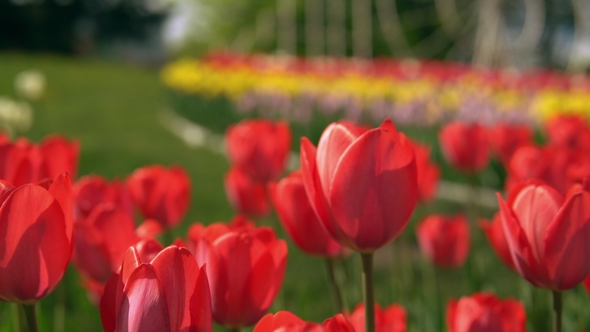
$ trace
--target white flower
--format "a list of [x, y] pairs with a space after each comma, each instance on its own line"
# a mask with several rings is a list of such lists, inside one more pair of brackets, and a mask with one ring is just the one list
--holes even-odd
[[45, 89], [46, 84], [46, 80], [45, 75], [41, 72], [37, 70], [28, 70], [20, 73], [16, 75], [14, 82], [15, 89], [19, 94], [28, 99], [33, 100], [39, 99], [42, 95]]

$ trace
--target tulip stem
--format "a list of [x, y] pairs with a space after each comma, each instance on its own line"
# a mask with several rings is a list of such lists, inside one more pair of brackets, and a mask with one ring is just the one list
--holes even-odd
[[336, 279], [334, 261], [333, 259], [327, 258], [326, 261], [327, 272], [330, 286], [332, 289], [332, 291], [335, 307], [338, 313], [344, 313], [345, 308], [344, 308], [342, 296], [341, 291]]
[[[57, 287], [55, 291], [57, 299], [57, 302], [54, 308], [54, 332], [65, 332], [65, 312], [66, 282], [60, 282]], [[64, 275], [64, 279], [67, 277]]]
[[15, 303], [12, 305], [13, 325], [13, 332], [21, 332], [23, 331], [23, 327], [21, 313], [21, 308], [19, 304]]
[[240, 332], [240, 328], [231, 328], [227, 331], [232, 332]]
[[369, 253], [365, 254], [361, 253], [362, 263], [363, 269], [362, 278], [364, 287], [363, 290], [364, 305], [365, 311], [365, 332], [375, 332], [374, 298], [373, 271], [373, 253]]
[[562, 330], [562, 292], [558, 291], [552, 291], [553, 299], [553, 332], [561, 332]]
[[38, 332], [38, 327], [36, 317], [36, 313], [35, 304], [28, 305], [23, 303], [22, 307], [25, 314], [26, 319], [29, 332]]

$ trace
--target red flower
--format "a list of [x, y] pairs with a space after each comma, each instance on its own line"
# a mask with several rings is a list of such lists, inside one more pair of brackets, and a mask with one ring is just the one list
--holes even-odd
[[520, 182], [531, 179], [540, 179], [563, 194], [575, 183], [581, 183], [585, 177], [590, 176], [590, 155], [582, 150], [567, 149], [558, 147], [537, 147], [532, 145], [519, 148], [514, 154], [510, 162], [506, 188], [508, 192], [516, 185]]
[[494, 152], [500, 159], [504, 165], [508, 165], [511, 158], [514, 153], [519, 147], [532, 144], [533, 139], [533, 134], [532, 130], [529, 126], [506, 123], [497, 123], [488, 130], [488, 136], [491, 147]]
[[39, 184], [27, 184], [16, 188], [4, 181], [0, 181], [0, 241], [2, 245], [0, 249], [0, 300], [5, 301], [31, 304], [38, 301], [50, 293], [60, 281], [70, 260], [72, 249], [73, 214], [70, 178], [65, 173], [56, 177], [54, 181], [45, 181]]
[[188, 208], [190, 192], [190, 180], [187, 174], [181, 167], [173, 166], [167, 169], [160, 165], [153, 165], [140, 168], [134, 171], [128, 180], [128, 185], [130, 189], [132, 197], [142, 214], [147, 219], [153, 219], [158, 221], [165, 227], [171, 227], [177, 225], [184, 216]]
[[[384, 309], [379, 306], [379, 304], [375, 303], [375, 332], [405, 332], [407, 329], [407, 315], [405, 310], [401, 305], [393, 304]], [[360, 303], [355, 309], [349, 319], [354, 327], [356, 332], [365, 332], [365, 311], [363, 303]]]
[[207, 272], [210, 281], [213, 319], [220, 325], [237, 328], [253, 325], [260, 319], [269, 308], [281, 287], [286, 268], [287, 248], [285, 240], [277, 240], [274, 231], [269, 228], [263, 227], [253, 231], [231, 232], [217, 238], [209, 248], [209, 258], [207, 268]]
[[140, 331], [144, 332], [179, 331], [212, 331], [210, 295], [205, 267], [199, 268], [194, 258], [187, 249], [174, 246], [170, 246], [162, 250], [152, 260], [147, 260], [139, 253], [140, 249], [133, 246], [127, 250], [120, 271], [112, 276], [106, 286], [100, 304], [101, 317], [104, 330], [108, 332], [113, 331]]
[[547, 121], [545, 127], [548, 138], [549, 144], [558, 147], [576, 149], [582, 149], [587, 151], [590, 147], [590, 127], [587, 120], [581, 116], [569, 115], [560, 115]]
[[477, 293], [470, 297], [463, 297], [458, 300], [450, 300], [447, 306], [447, 324], [450, 332], [468, 332], [472, 331], [485, 332], [522, 332], [526, 331], [526, 313], [522, 304], [516, 300], [508, 299], [502, 301], [493, 294], [484, 292]]
[[590, 246], [587, 246], [590, 235], [590, 193], [585, 185], [576, 184], [570, 188], [565, 197], [549, 186], [537, 183], [532, 183], [515, 188], [511, 191], [507, 203], [498, 195], [504, 231], [514, 264], [519, 273], [527, 280], [537, 287], [546, 288], [556, 291], [561, 291], [575, 287], [590, 273], [590, 264], [580, 263], [590, 261]]
[[204, 226], [203, 224], [197, 223], [191, 225], [188, 231], [186, 248], [192, 253], [200, 266], [204, 265], [208, 262], [209, 248], [215, 240], [224, 235], [233, 231], [239, 232], [246, 231], [254, 231], [255, 227], [253, 223], [240, 215], [236, 215], [229, 224], [219, 222]]
[[43, 157], [43, 165], [42, 176], [45, 177], [53, 178], [64, 172], [68, 172], [71, 178], [75, 179], [77, 175], [80, 145], [77, 140], [68, 141], [67, 139], [59, 135], [52, 135], [44, 138], [40, 145], [40, 150]]
[[241, 169], [233, 167], [229, 172], [224, 179], [225, 191], [231, 206], [240, 213], [251, 216], [262, 216], [267, 215], [270, 211], [266, 190], [266, 183], [257, 181], [252, 179], [244, 172]]
[[49, 136], [38, 146], [32, 143], [25, 138], [19, 138], [15, 143], [0, 139], [0, 178], [9, 182], [16, 186], [20, 186], [24, 184], [37, 182], [47, 178], [54, 178], [61, 173], [66, 172], [72, 177], [76, 176], [79, 154], [79, 145], [77, 141], [69, 142], [60, 136]]
[[125, 253], [130, 246], [135, 244], [139, 239], [135, 232], [135, 223], [131, 216], [124, 212], [112, 203], [103, 203], [96, 207], [86, 219], [79, 220], [74, 226], [74, 254], [73, 259], [79, 271], [86, 277], [94, 281], [102, 283], [106, 283], [111, 275], [120, 265]]
[[102, 203], [112, 203], [133, 218], [133, 202], [128, 188], [126, 184], [116, 179], [109, 183], [106, 179], [99, 175], [88, 175], [80, 178], [73, 186], [74, 204], [75, 212], [77, 219], [85, 218], [91, 213], [94, 208]]
[[417, 202], [418, 192], [415, 157], [413, 148], [405, 135], [398, 133], [392, 121], [388, 119], [378, 128], [359, 134], [360, 130], [348, 124], [334, 123], [327, 127], [320, 139], [317, 149], [304, 137], [301, 142], [301, 164], [305, 188], [313, 208], [329, 233], [342, 245], [364, 253], [373, 252], [395, 239], [407, 224]]
[[276, 122], [260, 119], [244, 121], [229, 127], [226, 133], [227, 144], [229, 159], [233, 165], [243, 170], [253, 178], [262, 182], [266, 182], [278, 178], [285, 168], [287, 160], [291, 147], [291, 134], [288, 123], [282, 121]]
[[293, 328], [298, 327], [305, 326], [305, 321], [288, 311], [280, 311], [275, 314], [270, 313], [264, 316], [257, 324], [253, 332], [273, 332], [282, 328], [284, 328], [285, 332], [289, 331], [287, 327]]
[[470, 242], [470, 236], [468, 223], [465, 215], [450, 216], [432, 215], [427, 217], [421, 222], [416, 231], [419, 245], [424, 256], [435, 265], [446, 268], [454, 268], [462, 266], [466, 260], [469, 254]]
[[489, 243], [502, 262], [511, 269], [517, 271], [513, 261], [504, 232], [502, 224], [501, 214], [498, 212], [493, 217], [492, 221], [488, 221], [484, 219], [480, 219], [478, 225], [484, 232], [486, 238]]
[[489, 161], [489, 150], [486, 129], [477, 123], [465, 123], [456, 121], [448, 124], [439, 132], [439, 140], [443, 154], [448, 163], [455, 168], [461, 171], [468, 172], [477, 172], [483, 170], [487, 165]]
[[272, 200], [280, 220], [283, 226], [295, 244], [303, 251], [311, 255], [323, 257], [339, 257], [345, 255], [345, 249], [332, 238], [326, 231], [311, 206], [304, 187], [303, 180], [300, 170], [292, 173], [277, 184], [270, 187]]
[[28, 183], [34, 183], [43, 179], [41, 170], [43, 163], [43, 157], [38, 146], [34, 145], [25, 138], [20, 138], [15, 143], [9, 142], [1, 144], [0, 153], [0, 178], [9, 182], [17, 187]]
[[428, 201], [432, 199], [436, 193], [436, 191], [440, 177], [440, 167], [430, 160], [430, 148], [422, 145], [416, 142], [412, 142], [415, 154], [417, 170], [417, 180], [419, 192], [419, 201]]
[[257, 324], [253, 332], [355, 332], [355, 330], [351, 323], [341, 314], [338, 314], [331, 318], [326, 319], [321, 325], [316, 323], [306, 322], [295, 315], [287, 311], [280, 311], [275, 314], [270, 313], [264, 316]]

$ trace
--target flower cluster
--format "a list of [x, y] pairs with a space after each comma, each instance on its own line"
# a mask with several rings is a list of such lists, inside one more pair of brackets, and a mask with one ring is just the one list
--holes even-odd
[[315, 109], [330, 114], [340, 111], [348, 119], [372, 118], [376, 123], [391, 117], [397, 124], [410, 124], [425, 125], [453, 119], [492, 122], [501, 121], [537, 123], [558, 113], [588, 114], [590, 110], [588, 92], [590, 88], [590, 78], [569, 75], [548, 71], [526, 71], [485, 69], [457, 63], [429, 61], [381, 59], [370, 60], [327, 58], [308, 59], [266, 55], [246, 55], [231, 53], [212, 53], [200, 60], [184, 59], [169, 64], [162, 70], [162, 79], [168, 87], [189, 94], [196, 94], [209, 97], [222, 95], [236, 102], [240, 110], [247, 111], [257, 109], [267, 116], [273, 115], [297, 122], [305, 123], [311, 120]]

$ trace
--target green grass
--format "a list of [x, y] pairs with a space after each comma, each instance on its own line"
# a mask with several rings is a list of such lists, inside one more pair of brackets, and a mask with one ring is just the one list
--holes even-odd
[[[224, 157], [205, 150], [190, 149], [158, 123], [158, 113], [173, 100], [160, 83], [157, 71], [120, 64], [100, 61], [58, 57], [50, 55], [36, 56], [17, 54], [0, 54], [0, 95], [15, 96], [12, 84], [13, 76], [22, 70], [37, 68], [47, 75], [48, 90], [42, 99], [34, 103], [35, 122], [27, 137], [36, 142], [50, 133], [59, 133], [81, 141], [80, 175], [97, 173], [110, 178], [117, 177], [124, 178], [136, 168], [148, 164], [179, 164], [185, 167], [192, 179], [192, 200], [189, 212], [183, 223], [173, 233], [184, 237], [187, 227], [194, 221], [210, 222], [229, 220], [233, 213], [226, 200], [222, 185], [223, 177], [229, 166]], [[428, 213], [445, 213], [461, 211], [463, 206], [436, 201], [418, 209], [407, 228], [393, 245], [379, 251], [376, 266], [376, 300], [383, 305], [397, 302], [408, 309], [409, 331], [445, 331], [444, 313], [447, 299], [470, 294], [478, 288], [493, 291], [502, 297], [510, 296], [523, 300], [527, 306], [530, 331], [548, 331], [548, 292], [536, 290], [502, 265], [486, 243], [479, 229], [472, 229], [474, 247], [469, 262], [476, 277], [469, 276], [466, 268], [450, 271], [436, 270], [419, 255], [413, 230], [418, 221]], [[290, 310], [306, 320], [320, 322], [334, 314], [326, 281], [325, 268], [323, 260], [304, 256], [289, 240], [288, 266], [283, 288], [271, 310]], [[63, 282], [65, 297], [65, 331], [102, 331], [98, 309], [91, 304], [80, 286], [76, 271], [71, 266]], [[563, 296], [566, 310], [564, 332], [590, 328], [590, 318], [588, 314], [588, 295], [579, 287]], [[339, 265], [338, 276], [344, 287], [346, 301], [350, 309], [362, 300], [360, 284], [360, 258], [354, 255]], [[221, 109], [232, 107], [227, 101], [219, 100], [212, 104], [186, 102], [183, 112], [210, 110], [214, 114], [211, 119], [218, 132], [222, 132], [227, 118], [234, 119], [232, 113]], [[54, 310], [59, 294], [57, 290], [41, 302], [39, 316], [42, 331], [53, 331]], [[0, 331], [11, 331], [10, 304], [0, 303]], [[425, 141], [436, 139], [436, 131], [413, 128], [410, 134]], [[445, 166], [445, 176], [463, 180]], [[276, 220], [272, 217], [261, 222], [268, 225], [276, 225]], [[436, 149], [433, 156], [442, 164], [440, 154]], [[488, 217], [495, 211], [483, 210], [482, 215]], [[278, 234], [284, 238], [284, 230], [278, 229]]]

